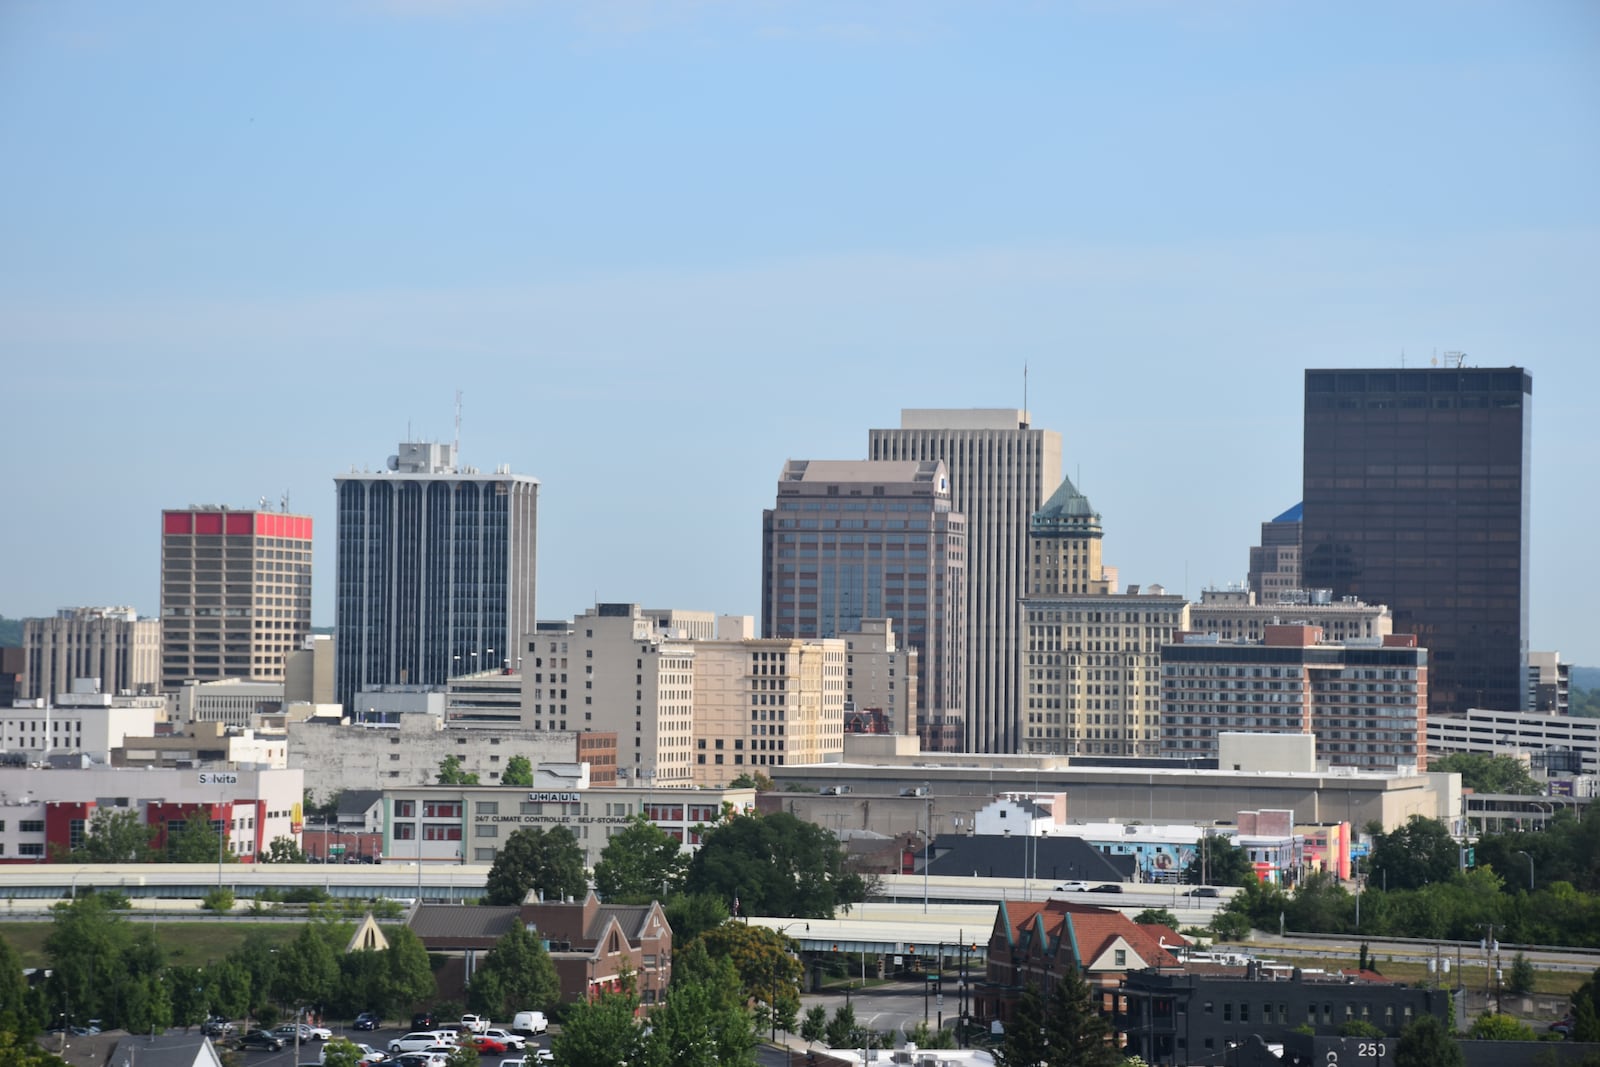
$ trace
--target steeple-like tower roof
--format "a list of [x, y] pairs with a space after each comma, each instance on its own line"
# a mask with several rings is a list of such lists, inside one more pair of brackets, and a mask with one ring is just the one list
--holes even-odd
[[1033, 513], [1030, 524], [1032, 536], [1055, 537], [1066, 537], [1070, 536], [1098, 538], [1102, 536], [1101, 518], [1084, 495], [1075, 487], [1070, 478], [1063, 478], [1062, 483], [1040, 509]]

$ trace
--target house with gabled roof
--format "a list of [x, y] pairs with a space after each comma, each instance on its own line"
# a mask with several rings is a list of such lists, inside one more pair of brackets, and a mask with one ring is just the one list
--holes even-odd
[[1128, 973], [1148, 968], [1177, 967], [1180, 961], [1163, 946], [1163, 935], [1134, 923], [1118, 910], [1060, 900], [1028, 901], [1003, 900], [999, 905], [989, 941], [987, 969], [974, 997], [974, 1011], [979, 1022], [1008, 1024], [1024, 987], [1035, 984], [1044, 997], [1051, 995], [1059, 978], [1072, 971], [1081, 975], [1102, 999], [1102, 1009], [1108, 1016], [1114, 1008], [1115, 993]]

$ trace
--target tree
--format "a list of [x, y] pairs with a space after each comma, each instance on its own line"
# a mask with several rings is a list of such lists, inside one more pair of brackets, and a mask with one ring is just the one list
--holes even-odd
[[68, 1004], [73, 1017], [111, 1019], [119, 1025], [122, 1021], [116, 996], [120, 980], [129, 973], [125, 958], [134, 946], [133, 932], [126, 920], [111, 911], [105, 896], [98, 893], [81, 893], [75, 900], [55, 905], [52, 927], [43, 945], [52, 967], [48, 988], [48, 1002], [53, 1005]]
[[269, 863], [305, 863], [305, 854], [295, 840], [288, 836], [280, 836], [275, 838], [270, 842], [266, 851], [258, 855], [258, 862]]
[[1459, 870], [1459, 846], [1441, 821], [1413, 814], [1404, 826], [1390, 833], [1376, 834], [1372, 843], [1368, 885], [1382, 885], [1386, 890], [1419, 888], [1423, 885], [1448, 882]]
[[407, 927], [402, 926], [388, 933], [389, 946], [386, 952], [386, 974], [383, 987], [384, 1001], [381, 1007], [375, 1003], [372, 1007], [387, 1014], [397, 1008], [413, 1006], [434, 994], [436, 986], [427, 952], [420, 939]]
[[1150, 908], [1140, 912], [1133, 920], [1138, 925], [1160, 925], [1176, 931], [1180, 921], [1170, 910], [1159, 908]]
[[538, 889], [547, 899], [583, 899], [587, 892], [582, 851], [571, 831], [559, 825], [548, 831], [538, 828], [519, 829], [510, 834], [491, 867], [487, 882], [485, 902], [491, 905], [507, 906], [521, 904], [531, 890]]
[[176, 830], [168, 829], [166, 844], [166, 859], [174, 863], [196, 863], [237, 862], [237, 857], [227, 850], [220, 822], [215, 823], [204, 809], [197, 808], [190, 811], [183, 823]]
[[[729, 961], [738, 975], [743, 1000], [754, 1000], [769, 1007], [792, 1012], [798, 1008], [803, 969], [794, 952], [794, 943], [782, 933], [762, 927], [729, 921], [703, 933], [694, 944], [702, 945], [712, 957]], [[675, 961], [674, 989], [677, 982]]]
[[236, 899], [234, 892], [230, 887], [218, 886], [207, 891], [202, 899], [202, 907], [206, 910], [218, 913], [224, 913], [231, 912], [235, 905]]
[[1045, 1033], [1045, 1006], [1036, 983], [1028, 983], [1021, 991], [1013, 1017], [1006, 1025], [1001, 1044], [992, 1051], [997, 1067], [1037, 1067], [1046, 1062], [1048, 1051]]
[[824, 1031], [824, 1039], [829, 1048], [841, 1048], [858, 1047], [858, 1039], [861, 1035], [861, 1029], [858, 1025], [852, 1005], [848, 1002], [836, 1008]]
[[1532, 964], [1520, 950], [1514, 957], [1508, 983], [1509, 990], [1514, 994], [1527, 994], [1533, 991], [1535, 979], [1535, 972]]
[[680, 894], [671, 898], [665, 909], [676, 941], [688, 942], [699, 936], [703, 932], [725, 922], [730, 916], [728, 903], [710, 894]]
[[831, 918], [836, 907], [864, 899], [864, 885], [859, 876], [846, 871], [844, 852], [836, 837], [828, 830], [782, 811], [768, 815], [752, 814], [734, 816], [705, 832], [700, 849], [691, 860], [685, 886], [690, 893], [708, 893], [730, 901], [738, 898], [745, 913], [812, 918]]
[[29, 1011], [27, 1002], [29, 989], [20, 958], [7, 938], [0, 938], [0, 1032], [30, 1036], [36, 1027]]
[[470, 1042], [464, 1042], [454, 1047], [445, 1057], [445, 1067], [478, 1067], [480, 1053]]
[[643, 1053], [641, 1028], [635, 1016], [639, 1001], [631, 994], [603, 993], [597, 1000], [581, 1002], [571, 1006], [560, 1033], [550, 1044], [555, 1062], [572, 1067], [618, 1067], [619, 1063], [636, 1064]]
[[1439, 1020], [1431, 1014], [1423, 1014], [1402, 1031], [1395, 1050], [1395, 1067], [1464, 1067], [1464, 1057], [1458, 1045]]
[[1531, 1027], [1508, 1015], [1486, 1012], [1475, 1019], [1468, 1032], [1468, 1037], [1474, 1040], [1517, 1041], [1535, 1041], [1537, 1037]]
[[468, 1005], [475, 1012], [508, 1019], [521, 1009], [552, 1010], [560, 998], [560, 984], [554, 965], [543, 945], [521, 922], [513, 924], [484, 957], [472, 979], [468, 991]]
[[826, 1033], [828, 1020], [827, 1008], [820, 1004], [816, 1004], [807, 1010], [801, 1025], [800, 1032], [802, 1038], [809, 1044], [822, 1040]]
[[358, 1067], [362, 1060], [362, 1054], [355, 1044], [345, 1037], [340, 1036], [327, 1041], [322, 1050], [322, 1067]]
[[1365, 1019], [1355, 1018], [1342, 1023], [1337, 1029], [1338, 1035], [1349, 1037], [1365, 1037], [1374, 1038], [1386, 1036], [1384, 1030]]
[[318, 924], [307, 924], [293, 942], [279, 950], [277, 967], [272, 986], [273, 995], [280, 1005], [286, 1008], [302, 1004], [320, 1004], [331, 998], [340, 976], [339, 962], [326, 931], [318, 928]]
[[1047, 1067], [1114, 1067], [1122, 1060], [1111, 1038], [1110, 1026], [1096, 1008], [1090, 986], [1076, 969], [1069, 969], [1058, 977], [1046, 1010], [1044, 1031], [1048, 1048]]
[[1571, 1039], [1579, 1042], [1600, 1042], [1600, 967], [1570, 996], [1575, 1023]]
[[501, 783], [506, 786], [529, 787], [533, 786], [533, 774], [531, 762], [527, 756], [517, 755], [509, 759], [501, 776]]
[[774, 790], [774, 784], [771, 778], [759, 771], [742, 773], [734, 778], [730, 784], [730, 788], [753, 788], [760, 792], [768, 792]]
[[1219, 886], [1247, 886], [1259, 881], [1247, 851], [1222, 836], [1207, 835], [1202, 838], [1193, 861], [1184, 869], [1182, 880], [1184, 884], [1203, 884]]
[[738, 974], [731, 960], [713, 955], [703, 942], [696, 942], [675, 957], [671, 997], [650, 1015], [650, 1032], [645, 1036], [643, 1065], [654, 1067], [756, 1067], [755, 1051], [757, 1040], [753, 1018], [745, 1006], [744, 994]]
[[594, 868], [595, 889], [608, 902], [631, 904], [646, 903], [653, 899], [664, 899], [680, 887], [688, 862], [679, 842], [639, 813], [633, 816], [625, 828], [610, 838]]
[[440, 762], [437, 777], [437, 784], [446, 785], [479, 785], [479, 776], [475, 773], [468, 773], [463, 770], [461, 757], [453, 754], [446, 757]]
[[186, 1029], [203, 1024], [209, 1012], [209, 995], [206, 986], [206, 976], [202, 967], [174, 965], [167, 968], [164, 981], [168, 990], [172, 1013], [172, 1024]]
[[1432, 760], [1429, 765], [1430, 772], [1451, 772], [1460, 774], [1463, 788], [1480, 793], [1536, 795], [1543, 792], [1542, 788], [1530, 775], [1522, 762], [1512, 757], [1469, 753], [1457, 753]]
[[90, 863], [120, 863], [147, 862], [151, 856], [152, 829], [146, 824], [137, 809], [123, 809], [100, 807], [94, 811], [80, 846], [71, 852], [68, 858], [73, 862]]

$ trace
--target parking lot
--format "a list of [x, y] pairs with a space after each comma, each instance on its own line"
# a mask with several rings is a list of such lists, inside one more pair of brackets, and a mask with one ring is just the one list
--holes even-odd
[[[277, 1052], [260, 1049], [246, 1049], [241, 1052], [246, 1067], [293, 1067], [297, 1064], [315, 1064], [320, 1062], [323, 1042], [301, 1043], [298, 1056], [292, 1043]], [[325, 1020], [323, 1025], [333, 1031], [334, 1036], [369, 1045], [387, 1055], [389, 1042], [412, 1032], [410, 1028], [389, 1026], [371, 1031], [353, 1030], [348, 1022]], [[552, 1032], [527, 1039], [527, 1050], [523, 1053], [509, 1051], [503, 1056], [488, 1053], [481, 1058], [482, 1067], [497, 1067], [501, 1059], [524, 1055], [531, 1056], [536, 1048], [547, 1048], [555, 1031], [560, 1028], [553, 1028]], [[243, 1033], [243, 1024], [239, 1022], [233, 1036]]]

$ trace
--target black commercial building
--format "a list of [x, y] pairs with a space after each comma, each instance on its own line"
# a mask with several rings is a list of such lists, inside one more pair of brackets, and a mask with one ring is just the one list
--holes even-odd
[[1241, 1057], [1230, 1054], [1251, 1045], [1253, 1036], [1268, 1044], [1282, 1043], [1309, 1025], [1317, 1035], [1334, 1036], [1345, 1023], [1361, 1019], [1395, 1038], [1406, 1025], [1428, 1013], [1449, 1026], [1450, 992], [1411, 987], [1355, 975], [1306, 973], [1251, 964], [1248, 968], [1214, 968], [1209, 971], [1146, 970], [1129, 973], [1118, 992], [1114, 1027], [1126, 1040], [1125, 1054], [1137, 1054], [1153, 1067], [1169, 1064], [1233, 1064]]
[[1531, 376], [1524, 369], [1451, 366], [1435, 369], [1306, 370], [1303, 457], [1302, 573], [1304, 585], [1391, 607], [1395, 633], [1415, 634], [1429, 654], [1429, 708], [1436, 713], [1463, 713], [1471, 706], [1513, 711], [1525, 707], [1528, 609]]

